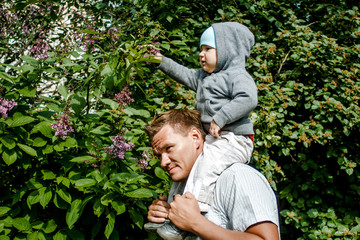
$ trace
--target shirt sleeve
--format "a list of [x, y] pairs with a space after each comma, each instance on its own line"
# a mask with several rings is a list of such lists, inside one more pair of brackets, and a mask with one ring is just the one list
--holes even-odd
[[188, 68], [176, 62], [169, 58], [165, 57], [163, 57], [162, 62], [159, 66], [159, 67], [162, 71], [173, 79], [182, 84], [183, 84], [189, 88], [194, 91], [196, 91], [198, 86], [198, 79], [201, 77], [202, 71]]
[[217, 181], [216, 186], [213, 210], [217, 220], [214, 223], [231, 230], [234, 230], [244, 232], [251, 226], [259, 222], [269, 221], [279, 226], [277, 201], [274, 193], [266, 179], [261, 173], [249, 166], [241, 163], [240, 168], [232, 168], [224, 171]]

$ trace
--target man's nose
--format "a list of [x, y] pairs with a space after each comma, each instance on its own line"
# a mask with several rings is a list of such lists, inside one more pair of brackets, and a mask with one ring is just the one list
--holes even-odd
[[164, 168], [171, 162], [169, 157], [167, 153], [163, 153], [162, 155], [161, 153], [161, 167]]
[[199, 54], [200, 57], [203, 57], [204, 55], [203, 51], [202, 50]]

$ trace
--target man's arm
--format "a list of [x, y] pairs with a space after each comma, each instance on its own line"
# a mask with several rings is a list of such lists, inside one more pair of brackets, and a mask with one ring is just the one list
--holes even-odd
[[279, 238], [278, 228], [273, 222], [261, 222], [249, 227], [245, 232], [234, 231], [223, 228], [213, 223], [201, 215], [198, 204], [194, 196], [190, 193], [185, 193], [183, 196], [177, 195], [174, 200], [170, 205], [171, 207], [169, 211], [169, 219], [178, 227], [186, 231], [192, 232], [204, 240], [212, 240], [235, 239], [239, 240], [243, 239], [252, 240], [278, 240]]

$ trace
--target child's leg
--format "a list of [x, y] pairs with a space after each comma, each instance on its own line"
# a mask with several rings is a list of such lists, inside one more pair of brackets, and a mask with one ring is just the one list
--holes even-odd
[[171, 186], [171, 188], [168, 195], [168, 200], [166, 201], [170, 204], [172, 201], [173, 203], [173, 199], [176, 194], [178, 194], [182, 195], [184, 190], [185, 184], [184, 182], [173, 182]]
[[253, 148], [252, 140], [247, 137], [241, 136], [237, 136], [231, 133], [222, 134], [222, 138], [215, 138], [210, 135], [206, 136], [206, 139], [202, 156], [198, 158], [196, 167], [194, 166], [192, 171], [190, 174], [185, 187], [184, 192], [190, 191], [195, 196], [199, 203], [200, 210], [203, 212], [207, 212], [209, 207], [212, 203], [214, 189], [217, 178], [223, 171], [234, 163], [239, 162], [248, 163], [250, 159]]

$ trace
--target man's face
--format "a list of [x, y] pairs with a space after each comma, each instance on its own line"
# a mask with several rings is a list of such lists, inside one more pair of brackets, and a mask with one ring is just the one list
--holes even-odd
[[199, 143], [200, 140], [198, 135], [194, 134], [194, 130], [190, 130], [186, 136], [175, 132], [173, 128], [169, 125], [165, 125], [153, 138], [152, 144], [155, 154], [159, 155], [161, 159], [161, 167], [165, 169], [169, 174], [173, 181], [181, 181], [186, 180], [198, 155]]
[[211, 73], [215, 71], [217, 63], [217, 50], [211, 47], [206, 45], [202, 45], [201, 47], [201, 51], [199, 55], [201, 65], [204, 71]]

